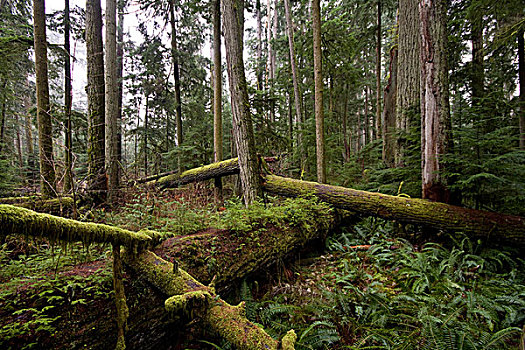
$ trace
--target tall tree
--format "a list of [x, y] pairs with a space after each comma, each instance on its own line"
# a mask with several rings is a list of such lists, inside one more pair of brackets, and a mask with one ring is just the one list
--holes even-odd
[[381, 95], [381, 57], [382, 31], [381, 18], [382, 14], [381, 9], [381, 0], [377, 0], [377, 28], [376, 61], [376, 114], [375, 123], [376, 127], [374, 133], [378, 140], [381, 136]]
[[[268, 65], [267, 85], [269, 90], [268, 92], [270, 97], [269, 108], [269, 120], [274, 121], [275, 117], [274, 112], [275, 114], [273, 99], [273, 89], [275, 77], [275, 52], [272, 41], [272, 30], [273, 26], [272, 17], [272, 9], [271, 4], [272, 0], [267, 0], [267, 53], [268, 57], [267, 58]], [[274, 17], [276, 16], [275, 9], [274, 10]]]
[[241, 182], [243, 190], [245, 203], [248, 207], [255, 199], [260, 189], [260, 185], [258, 171], [258, 160], [257, 160], [249, 100], [245, 75], [243, 58], [244, 4], [244, 0], [223, 0], [222, 4], [227, 67], [231, 94], [233, 118], [233, 134], [235, 141], [239, 159], [240, 173]]
[[[299, 83], [299, 79], [297, 71], [296, 58], [294, 43], [294, 32], [290, 6], [290, 0], [284, 0], [285, 10], [285, 14], [287, 26], [289, 49], [291, 72], [292, 70], [292, 79], [294, 91], [294, 98], [295, 106], [296, 122], [300, 126], [299, 130], [301, 132], [302, 124], [302, 97], [300, 88]], [[302, 166], [303, 158], [303, 153], [302, 136], [300, 132], [299, 132], [297, 142], [299, 148], [301, 163]]]
[[123, 84], [124, 42], [124, 12], [126, 4], [126, 0], [118, 0], [117, 7], [118, 14], [117, 29], [117, 59], [118, 69], [117, 73], [118, 77], [118, 121], [117, 130], [118, 134], [117, 139], [118, 147], [118, 160], [121, 164], [123, 160], [122, 149], [122, 120], [123, 112], [122, 114], [123, 91]]
[[[176, 122], [177, 144], [180, 146], [183, 142], [182, 119], [181, 89], [180, 79], [178, 51], [177, 46], [177, 34], [175, 18], [175, 0], [170, 0], [169, 5], [170, 14], [171, 36], [171, 45], [173, 65], [175, 88], [176, 117]], [[179, 166], [180, 169], [180, 163]]]
[[[213, 101], [214, 125], [214, 161], [219, 163], [223, 158], [222, 131], [222, 75], [221, 52], [221, 25], [220, 0], [213, 0], [213, 7], [212, 15], [213, 19]], [[222, 181], [220, 177], [215, 178], [216, 196], [216, 203], [222, 203]]]
[[444, 169], [443, 156], [449, 151], [451, 139], [450, 134], [450, 114], [448, 84], [447, 53], [446, 13], [447, 9], [446, 0], [420, 0], [419, 4], [420, 18], [421, 47], [420, 54], [421, 80], [421, 138], [422, 170], [422, 198], [447, 202], [449, 197], [446, 181], [442, 174]]
[[314, 100], [315, 106], [316, 139], [317, 169], [317, 181], [320, 183], [326, 183], [326, 177], [325, 150], [324, 132], [323, 97], [322, 57], [321, 44], [321, 25], [320, 4], [320, 0], [312, 0], [312, 15], [313, 37], [314, 76], [315, 96]]
[[383, 161], [387, 166], [391, 168], [395, 166], [395, 150], [394, 135], [396, 123], [396, 105], [397, 83], [398, 48], [394, 45], [390, 52], [390, 59], [388, 84], [385, 88], [384, 95], [384, 105], [382, 115], [382, 139], [383, 141], [382, 156]]
[[93, 191], [94, 197], [101, 201], [105, 198], [107, 189], [105, 165], [105, 93], [104, 70], [104, 60], [102, 36], [102, 17], [100, 0], [86, 0], [86, 27], [87, 71], [88, 124], [88, 188]]
[[257, 67], [256, 71], [257, 77], [257, 89], [262, 91], [263, 87], [263, 80], [262, 57], [262, 48], [263, 44], [262, 39], [262, 23], [261, 4], [261, 0], [256, 0], [256, 11], [257, 33]]
[[64, 15], [64, 39], [65, 59], [64, 63], [65, 83], [64, 95], [65, 107], [66, 130], [65, 131], [65, 165], [66, 171], [65, 175], [64, 192], [69, 192], [73, 187], [73, 177], [72, 137], [71, 111], [72, 105], [72, 92], [70, 50], [70, 15], [69, 0], [65, 0]]
[[[398, 134], [402, 135], [407, 133], [410, 126], [410, 118], [417, 120], [413, 117], [419, 116], [420, 110], [420, 65], [419, 56], [420, 44], [418, 0], [399, 0], [398, 21], [398, 59], [396, 107], [396, 127]], [[396, 141], [396, 166], [404, 166], [404, 156], [406, 144], [405, 138], [402, 136]]]
[[519, 147], [521, 150], [525, 150], [525, 65], [524, 34], [523, 30], [518, 33], [518, 61], [520, 93], [519, 98], [520, 103], [519, 130], [520, 135], [519, 142]]
[[106, 45], [105, 52], [105, 86], [105, 94], [106, 92], [105, 105], [106, 133], [106, 165], [108, 181], [108, 191], [107, 202], [110, 206], [115, 204], [118, 197], [119, 176], [118, 149], [118, 76], [116, 38], [116, 0], [106, 0], [106, 10], [105, 41]]
[[52, 122], [50, 111], [47, 56], [46, 22], [45, 9], [45, 0], [34, 0], [33, 5], [34, 38], [37, 101], [37, 108], [38, 130], [39, 138], [41, 191], [43, 196], [48, 197], [56, 197], [56, 192], [55, 175], [53, 155]]

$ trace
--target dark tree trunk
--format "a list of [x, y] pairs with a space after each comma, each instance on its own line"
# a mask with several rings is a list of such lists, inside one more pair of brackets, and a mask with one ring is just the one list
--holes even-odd
[[65, 163], [66, 173], [64, 187], [64, 192], [68, 192], [73, 189], [73, 174], [72, 139], [71, 109], [72, 107], [72, 91], [70, 55], [70, 19], [69, 0], [65, 0], [64, 17], [64, 46], [66, 54], [65, 61], [65, 93], [64, 97], [65, 103], [65, 115], [66, 119], [65, 142]]
[[393, 168], [395, 165], [395, 144], [394, 135], [396, 123], [396, 105], [397, 83], [397, 68], [398, 60], [397, 62], [398, 53], [397, 48], [395, 45], [390, 52], [389, 79], [384, 94], [384, 103], [382, 129], [382, 134], [383, 144], [382, 155], [383, 161], [388, 167]]
[[244, 70], [243, 52], [244, 10], [244, 0], [223, 0], [222, 5], [224, 22], [226, 55], [230, 89], [231, 93], [233, 117], [233, 133], [239, 158], [241, 185], [242, 183], [245, 204], [250, 205], [256, 198], [260, 189], [257, 160], [249, 100]]
[[433, 1], [429, 0], [420, 0], [420, 21], [421, 43], [420, 57], [421, 77], [421, 125], [422, 169], [422, 198], [445, 202], [449, 202], [449, 194], [446, 181], [442, 174], [444, 169], [442, 157], [449, 151], [451, 139], [450, 134], [450, 114], [448, 86], [446, 17], [446, 0]]
[[[418, 0], [399, 0], [398, 23], [398, 71], [396, 105], [396, 127], [398, 134], [402, 135], [408, 131], [410, 126], [419, 121], [420, 107], [420, 65], [419, 56], [420, 44]], [[405, 155], [406, 141], [403, 136], [396, 140], [395, 162], [397, 166], [403, 166], [405, 162], [404, 157]]]
[[521, 150], [525, 150], [525, 67], [524, 36], [524, 32], [520, 31], [518, 35], [518, 50], [519, 72], [520, 94], [519, 99], [520, 103], [519, 126], [520, 139], [519, 140], [519, 146]]
[[[179, 62], [177, 44], [177, 35], [175, 19], [175, 0], [170, 0], [169, 7], [170, 5], [170, 23], [172, 32], [171, 33], [171, 43], [172, 57], [174, 68], [175, 93], [176, 113], [176, 125], [177, 145], [179, 146], [183, 143], [182, 120], [182, 115], [181, 92], [180, 81]], [[179, 171], [180, 169], [180, 163], [179, 165]]]
[[41, 193], [46, 197], [57, 197], [56, 189], [54, 163], [53, 154], [52, 121], [50, 114], [49, 88], [48, 81], [47, 48], [46, 29], [45, 0], [34, 0], [33, 5], [35, 61], [37, 100], [37, 113], [39, 140]]
[[[221, 51], [221, 21], [220, 0], [214, 0], [213, 3], [213, 65], [213, 101], [214, 123], [214, 162], [218, 162], [223, 159], [222, 128], [222, 74]], [[223, 204], [222, 183], [221, 178], [217, 177], [215, 180], [215, 198], [217, 204]]]
[[381, 85], [381, 53], [382, 35], [381, 14], [382, 16], [381, 7], [381, 0], [377, 0], [377, 33], [376, 56], [376, 108], [375, 129], [374, 131], [376, 139], [380, 139], [382, 127], [381, 126], [381, 92], [382, 94]]
[[[122, 148], [122, 142], [123, 134], [122, 136], [123, 115], [122, 111], [123, 103], [123, 79], [124, 47], [124, 12], [126, 5], [126, 0], [118, 0], [117, 7], [118, 14], [117, 31], [117, 62], [118, 66], [117, 70], [118, 82], [118, 106], [117, 129], [117, 156], [119, 164], [123, 164], [124, 159]], [[122, 165], [119, 169], [119, 173], [121, 172], [122, 168], [126, 168]], [[120, 173], [118, 178], [122, 177]]]
[[93, 192], [95, 198], [99, 201], [103, 201], [106, 197], [107, 187], [105, 165], [105, 93], [104, 70], [104, 59], [102, 37], [102, 18], [100, 0], [86, 0], [86, 26], [87, 74], [88, 120], [89, 127], [88, 132], [88, 189]]
[[106, 38], [105, 43], [106, 71], [106, 86], [105, 90], [106, 94], [105, 105], [106, 131], [106, 163], [108, 183], [108, 192], [107, 203], [111, 206], [115, 204], [118, 198], [119, 178], [118, 145], [118, 77], [116, 34], [116, 0], [106, 0]]
[[312, 0], [312, 15], [313, 37], [314, 76], [315, 94], [314, 102], [315, 106], [316, 137], [317, 171], [317, 179], [321, 184], [326, 182], [325, 146], [324, 137], [324, 122], [323, 99], [323, 88], [322, 65], [321, 38], [321, 25], [320, 4], [320, 0]]

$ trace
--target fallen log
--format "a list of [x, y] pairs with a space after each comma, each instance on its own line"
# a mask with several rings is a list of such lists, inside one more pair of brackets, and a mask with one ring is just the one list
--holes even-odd
[[58, 198], [48, 199], [44, 199], [40, 196], [29, 196], [25, 197], [14, 197], [0, 198], [0, 204], [10, 204], [15, 205], [19, 207], [30, 209], [39, 212], [46, 213], [56, 215], [65, 215], [72, 212], [74, 203], [73, 198], [67, 196]]
[[[197, 168], [190, 169], [184, 172], [179, 175], [176, 171], [172, 171], [161, 174], [153, 175], [135, 181], [138, 183], [146, 183], [150, 185], [156, 185], [162, 188], [171, 188], [193, 182], [203, 181], [215, 178], [231, 175], [239, 174], [238, 158], [234, 158], [222, 161]], [[276, 157], [261, 157], [267, 163], [275, 162], [279, 159]]]
[[352, 210], [356, 213], [430, 227], [443, 230], [449, 230], [466, 233], [473, 237], [515, 245], [525, 246], [525, 218], [478, 210], [471, 209], [420, 199], [407, 198], [351, 189], [347, 188], [291, 179], [267, 174], [263, 179], [263, 189], [269, 193], [291, 197], [296, 197], [306, 195], [313, 195], [337, 208]]
[[0, 205], [0, 219], [1, 235], [18, 234], [30, 236], [46, 238], [53, 242], [81, 242], [87, 245], [91, 243], [110, 243], [116, 245], [122, 245], [133, 251], [139, 251], [151, 246], [155, 243], [159, 236], [153, 234], [149, 230], [150, 236], [144, 233], [131, 231], [103, 224], [81, 222], [74, 220], [36, 212], [31, 210], [10, 205]]

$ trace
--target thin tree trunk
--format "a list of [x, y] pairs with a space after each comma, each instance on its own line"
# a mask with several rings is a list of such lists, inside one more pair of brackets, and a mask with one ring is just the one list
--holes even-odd
[[106, 133], [106, 163], [108, 183], [108, 192], [107, 203], [111, 206], [115, 204], [118, 198], [119, 177], [118, 150], [118, 76], [117, 72], [118, 68], [117, 61], [116, 34], [116, 0], [106, 0], [106, 49], [105, 53], [106, 61], [106, 97], [105, 101]]
[[44, 197], [57, 197], [56, 189], [54, 163], [53, 154], [52, 121], [50, 114], [49, 88], [48, 81], [47, 50], [46, 27], [45, 4], [45, 0], [34, 0], [33, 4], [34, 32], [35, 62], [36, 73], [37, 107], [37, 113], [39, 137], [40, 160], [41, 192]]
[[[213, 5], [213, 29], [214, 33], [213, 42], [213, 88], [214, 92], [213, 97], [214, 127], [214, 162], [218, 162], [223, 159], [222, 130], [222, 75], [221, 52], [221, 21], [220, 0], [214, 0]], [[222, 183], [221, 178], [215, 178], [215, 199], [217, 204], [223, 204]]]
[[382, 36], [381, 13], [381, 0], [377, 0], [377, 34], [376, 57], [376, 107], [375, 128], [374, 132], [375, 136], [375, 140], [381, 138], [381, 129], [382, 131], [381, 122], [381, 92], [382, 94], [381, 85], [381, 46]]
[[249, 100], [244, 70], [243, 52], [244, 8], [244, 0], [223, 0], [222, 4], [224, 23], [227, 64], [232, 103], [233, 119], [233, 132], [238, 152], [240, 169], [240, 176], [243, 189], [245, 205], [250, 205], [255, 199], [260, 190], [260, 186], [258, 172], [258, 168]]
[[[25, 111], [26, 111], [25, 120], [25, 133], [27, 156], [27, 176], [33, 183], [34, 179], [34, 156], [35, 158], [34, 152], [32, 131], [32, 127], [30, 111], [30, 99], [28, 93], [23, 96]], [[27, 80], [27, 86], [29, 83]]]
[[525, 150], [525, 67], [524, 36], [524, 32], [520, 31], [518, 35], [518, 56], [519, 74], [520, 94], [519, 99], [520, 103], [519, 126], [519, 131], [520, 135], [519, 142], [519, 147], [521, 150]]
[[302, 96], [299, 84], [299, 79], [297, 70], [296, 57], [294, 45], [294, 35], [293, 24], [291, 16], [290, 0], [284, 0], [285, 10], [285, 14], [287, 26], [288, 38], [290, 57], [290, 63], [292, 74], [292, 79], [294, 91], [294, 96], [296, 120], [300, 127], [298, 129], [299, 131], [297, 137], [297, 145], [299, 149], [300, 163], [302, 169], [304, 159], [304, 154], [301, 129], [302, 130], [301, 126], [303, 122], [302, 101]]
[[66, 55], [65, 56], [65, 93], [64, 97], [65, 103], [65, 117], [66, 121], [65, 140], [65, 166], [66, 170], [64, 188], [64, 192], [67, 193], [73, 189], [73, 177], [72, 134], [71, 114], [72, 102], [72, 92], [70, 52], [70, 17], [69, 0], [65, 0], [64, 15], [64, 46]]
[[257, 32], [257, 86], [257, 90], [263, 90], [263, 78], [262, 57], [262, 51], [263, 47], [262, 36], [262, 23], [261, 4], [261, 0], [256, 0], [256, 10]]
[[149, 121], [149, 95], [146, 95], [146, 104], [145, 108], [144, 125], [144, 135], [143, 133], [144, 141], [144, 173], [147, 178], [148, 174], [148, 143]]
[[[117, 129], [117, 156], [119, 164], [123, 164], [122, 143], [122, 135], [123, 115], [122, 111], [123, 103], [123, 84], [124, 42], [124, 12], [126, 4], [126, 0], [118, 0], [117, 9], [118, 13], [117, 34], [117, 59], [118, 93], [118, 106]], [[124, 166], [119, 166], [119, 178], [121, 177], [121, 173]]]
[[107, 186], [105, 164], [105, 93], [104, 70], [104, 59], [102, 37], [102, 18], [100, 0], [86, 0], [86, 28], [87, 70], [88, 124], [88, 189], [93, 191], [94, 197], [99, 201], [103, 201], [106, 196]]
[[322, 65], [321, 36], [321, 25], [320, 4], [320, 0], [312, 0], [313, 40], [314, 73], [315, 99], [314, 97], [315, 110], [316, 132], [317, 171], [317, 179], [319, 183], [326, 183], [326, 171], [324, 143], [324, 123], [323, 100], [323, 88]]
[[351, 148], [351, 142], [349, 142], [348, 125], [348, 86], [349, 85], [345, 84], [343, 99], [344, 107], [343, 105], [342, 127], [343, 135], [344, 157], [344, 161], [347, 162], [349, 161], [351, 153], [350, 146]]
[[437, 1], [425, 0], [420, 0], [420, 21], [421, 43], [420, 57], [421, 75], [421, 131], [422, 165], [422, 198], [445, 202], [449, 201], [449, 193], [446, 182], [442, 174], [444, 169], [442, 157], [448, 152], [451, 140], [449, 127], [450, 117], [448, 87], [446, 17], [446, 0]]
[[19, 121], [19, 117], [18, 113], [15, 113], [15, 117], [16, 127], [15, 125], [16, 132], [16, 136], [15, 143], [17, 154], [19, 170], [20, 177], [21, 176], [23, 175], [23, 165], [22, 146], [22, 142], [21, 138]]
[[[268, 65], [268, 80], [267, 84], [268, 88], [269, 104], [269, 121], [273, 122], [275, 118], [274, 113], [273, 92], [273, 88], [275, 76], [274, 58], [274, 53], [272, 41], [272, 13], [271, 4], [272, 0], [267, 0], [267, 35], [268, 55], [267, 59]], [[274, 12], [274, 17], [276, 14]]]
[[[170, 23], [172, 32], [171, 35], [171, 43], [172, 57], [174, 68], [175, 93], [176, 113], [176, 125], [177, 145], [179, 146], [183, 143], [182, 120], [181, 88], [180, 87], [180, 77], [178, 56], [177, 41], [177, 35], [175, 19], [175, 0], [170, 0]], [[180, 169], [180, 163], [179, 166]]]
[[369, 134], [370, 130], [369, 125], [370, 117], [368, 111], [369, 113], [369, 96], [370, 96], [369, 92], [370, 90], [368, 86], [365, 86], [365, 103], [364, 120], [363, 131], [363, 135], [362, 146], [366, 146], [370, 140]]

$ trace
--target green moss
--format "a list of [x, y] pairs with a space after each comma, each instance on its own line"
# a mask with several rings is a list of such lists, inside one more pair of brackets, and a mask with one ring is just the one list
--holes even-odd
[[186, 178], [190, 178], [195, 177], [202, 174], [223, 168], [227, 168], [238, 164], [238, 158], [235, 158], [215, 163], [210, 164], [205, 166], [188, 170], [180, 174], [174, 174], [168, 175], [159, 179], [155, 181], [151, 181], [150, 184], [157, 184], [161, 185], [166, 183], [177, 182]]
[[61, 241], [66, 242], [82, 242], [86, 245], [93, 243], [109, 243], [122, 245], [133, 251], [138, 251], [147, 248], [152, 242], [152, 238], [147, 235], [118, 228], [102, 224], [88, 223], [63, 218], [47, 214], [37, 213], [31, 210], [8, 205], [0, 205], [0, 226], [2, 230], [1, 234], [5, 235], [12, 234], [22, 234], [28, 236], [47, 238], [53, 242]]
[[211, 294], [203, 290], [199, 290], [185, 293], [181, 295], [176, 295], [169, 298], [165, 301], [165, 308], [169, 313], [174, 315], [183, 313], [184, 314], [203, 313], [205, 308], [207, 308], [208, 304], [208, 300], [211, 299]]
[[291, 330], [287, 332], [287, 333], [283, 338], [281, 342], [281, 349], [284, 350], [294, 350], [295, 343], [297, 338], [297, 336], [294, 330]]

